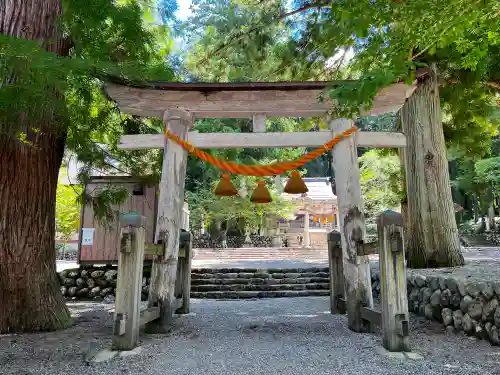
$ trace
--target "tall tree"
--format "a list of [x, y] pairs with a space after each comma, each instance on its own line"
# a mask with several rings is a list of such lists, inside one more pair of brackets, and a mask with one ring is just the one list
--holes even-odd
[[[54, 233], [55, 203], [58, 174], [64, 152], [66, 133], [60, 129], [66, 125], [62, 119], [67, 116], [47, 106], [40, 111], [36, 119], [18, 115], [17, 125], [23, 128], [30, 144], [23, 143], [16, 139], [14, 130], [3, 120], [0, 138], [0, 168], [2, 172], [0, 179], [0, 300], [3, 307], [0, 313], [0, 332], [43, 330], [67, 327], [70, 323], [70, 316], [60, 292], [54, 261], [55, 253]], [[61, 0], [39, 0], [23, 1], [19, 0], [0, 3], [0, 34], [37, 41], [40, 47], [61, 57], [69, 56], [70, 45], [63, 36], [63, 30], [57, 25], [62, 13]], [[15, 66], [11, 66], [11, 74], [2, 76], [2, 89], [18, 82]], [[45, 93], [56, 100], [60, 100], [61, 93], [49, 85]]]
[[105, 164], [107, 153], [95, 142], [104, 135], [109, 120], [113, 129], [121, 123], [113, 107], [100, 92], [101, 85], [100, 78], [109, 74], [118, 74], [124, 77], [138, 77], [153, 76], [171, 78], [171, 73], [165, 69], [164, 58], [165, 50], [156, 44], [156, 33], [143, 25], [143, 8], [135, 1], [98, 0], [90, 2], [79, 0], [15, 0], [0, 2], [0, 125], [0, 253], [0, 333], [62, 329], [72, 322], [60, 291], [55, 264], [55, 206], [58, 175], [66, 145], [76, 152], [80, 160], [90, 163]]

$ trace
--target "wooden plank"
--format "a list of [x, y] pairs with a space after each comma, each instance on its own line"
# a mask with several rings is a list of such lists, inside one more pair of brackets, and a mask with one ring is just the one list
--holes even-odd
[[[269, 118], [284, 117], [303, 118], [320, 117], [324, 116], [328, 112], [324, 109], [311, 109], [305, 108], [301, 109], [285, 108], [277, 109], [270, 111], [258, 111], [262, 114]], [[215, 118], [235, 118], [252, 119], [254, 112], [250, 110], [217, 111], [211, 110], [197, 110], [194, 114], [196, 119]], [[119, 105], [120, 111], [128, 114], [143, 117], [161, 118], [163, 111], [161, 110], [155, 110], [124, 105]], [[397, 110], [402, 106], [398, 106], [393, 110]]]
[[[358, 161], [356, 139], [351, 137], [341, 140], [332, 151], [335, 171], [336, 192], [338, 201], [339, 223], [344, 263], [344, 284], [346, 299], [348, 319], [348, 328], [356, 332], [371, 332], [373, 327], [361, 318], [361, 306], [373, 308], [369, 260], [367, 256], [357, 256], [358, 249], [363, 240], [365, 231], [364, 222], [363, 203], [360, 184], [360, 174]], [[350, 128], [353, 124], [352, 120], [344, 119], [339, 119], [331, 122], [329, 127], [337, 134]]]
[[[294, 132], [242, 133], [207, 133], [189, 132], [188, 137], [188, 142], [194, 146], [201, 149], [251, 148], [280, 148], [303, 147], [318, 147], [330, 141], [335, 135], [325, 131], [319, 132]], [[397, 148], [402, 148], [406, 147], [406, 137], [403, 133], [391, 132], [368, 132], [358, 131], [355, 136], [358, 147]], [[164, 134], [140, 134], [138, 135], [124, 135], [120, 139], [119, 149], [128, 150], [159, 149], [164, 147]]]
[[[326, 115], [336, 104], [325, 95], [326, 88], [295, 89], [237, 90], [216, 90], [208, 92], [195, 91], [159, 90], [152, 88], [141, 88], [112, 84], [106, 84], [106, 92], [118, 105], [122, 112], [142, 116], [160, 117], [164, 110], [184, 109], [192, 113], [195, 118], [224, 117], [251, 117], [255, 114], [269, 116], [288, 116], [292, 117], [303, 116], [319, 116]], [[363, 115], [378, 114], [399, 110], [416, 86], [403, 83], [396, 83], [380, 90], [373, 102], [373, 107]], [[318, 100], [321, 95], [323, 101]]]
[[142, 326], [151, 321], [158, 319], [160, 315], [160, 311], [159, 307], [151, 307], [141, 310], [140, 312], [140, 326]]
[[115, 309], [115, 330], [113, 334], [112, 345], [112, 350], [132, 350], [137, 346], [139, 334], [140, 320], [140, 308], [143, 266], [146, 217], [135, 214], [124, 215], [120, 218], [121, 234], [121, 239], [118, 263], [118, 268]]
[[[175, 284], [176, 280], [180, 230], [184, 200], [184, 189], [187, 159], [187, 152], [180, 145], [165, 138], [160, 194], [158, 201], [158, 208], [155, 241], [157, 243], [162, 242], [165, 246], [164, 256], [153, 257], [148, 307], [160, 306], [160, 318], [146, 325], [146, 332], [165, 333], [169, 331], [175, 310]], [[185, 111], [174, 110], [165, 112], [164, 117], [165, 126], [176, 135], [182, 139], [186, 139], [188, 130], [193, 124], [192, 116]]]
[[158, 256], [162, 255], [164, 250], [164, 246], [161, 244], [146, 244], [145, 247], [145, 255], [149, 255]]
[[357, 250], [358, 250], [357, 255], [360, 256], [371, 255], [380, 253], [379, 252], [379, 243], [377, 242], [373, 242], [369, 243], [364, 243], [359, 246]]
[[381, 326], [381, 312], [375, 310], [370, 308], [362, 307], [361, 308], [361, 318], [377, 326]]
[[[163, 255], [164, 251], [164, 245], [162, 244], [145, 244], [145, 250], [144, 254], [147, 255], [159, 256]], [[178, 255], [178, 259], [181, 258], [185, 257], [185, 249], [181, 247], [179, 250]]]
[[379, 258], [381, 291], [380, 297], [382, 314], [381, 322], [382, 336], [382, 343], [385, 349], [392, 351], [410, 351], [410, 345], [408, 333], [408, 324], [409, 318], [407, 294], [407, 289], [403, 232], [403, 219], [402, 215], [393, 211], [386, 211], [378, 216], [377, 221], [378, 236], [380, 243], [380, 254]]
[[192, 236], [190, 236], [190, 239], [186, 246], [184, 247], [185, 255], [182, 261], [183, 270], [182, 275], [182, 285], [181, 289], [182, 297], [182, 304], [178, 311], [179, 314], [188, 314], [190, 311], [190, 303], [191, 281], [192, 255]]
[[343, 260], [342, 255], [341, 234], [337, 231], [331, 231], [328, 235], [329, 264], [330, 282], [330, 310], [332, 314], [345, 314], [345, 305], [342, 306], [337, 302], [339, 298], [344, 298], [344, 283]]
[[183, 270], [183, 266], [182, 268], [183, 259], [179, 257], [178, 260], [177, 267], [177, 271], [175, 287], [175, 297], [177, 298], [181, 298], [182, 296], [182, 282]]

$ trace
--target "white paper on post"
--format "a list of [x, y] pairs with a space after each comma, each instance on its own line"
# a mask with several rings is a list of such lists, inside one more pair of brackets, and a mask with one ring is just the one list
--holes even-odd
[[82, 228], [82, 239], [81, 244], [85, 246], [86, 245], [92, 245], [93, 243], [93, 239], [95, 228]]

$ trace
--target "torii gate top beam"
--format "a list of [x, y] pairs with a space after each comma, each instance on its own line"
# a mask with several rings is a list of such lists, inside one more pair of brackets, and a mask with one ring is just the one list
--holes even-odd
[[[143, 85], [126, 85], [114, 83], [107, 84], [106, 89], [109, 96], [115, 101], [122, 112], [145, 117], [162, 117], [165, 110], [183, 109], [189, 112], [196, 118], [247, 118], [257, 114], [269, 117], [309, 117], [324, 116], [334, 107], [335, 103], [328, 99], [327, 88], [344, 84], [348, 81], [335, 81], [333, 82], [271, 82], [249, 83], [183, 83], [153, 82]], [[379, 91], [373, 103], [372, 109], [363, 114], [370, 115], [376, 115], [397, 110], [401, 107], [417, 86], [403, 83], [396, 83]], [[317, 99], [321, 96], [325, 99], [321, 102]]]

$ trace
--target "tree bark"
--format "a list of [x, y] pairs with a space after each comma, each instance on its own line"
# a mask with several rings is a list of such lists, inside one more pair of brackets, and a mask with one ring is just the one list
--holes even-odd
[[405, 249], [405, 256], [407, 265], [409, 260], [408, 245], [411, 233], [408, 229], [409, 222], [408, 209], [408, 204], [406, 192], [407, 191], [406, 182], [406, 175], [405, 170], [406, 172], [405, 161], [405, 148], [401, 148], [399, 151], [399, 155], [401, 167], [402, 192], [404, 192], [404, 197], [402, 197], [400, 205], [401, 205], [401, 214], [403, 218], [404, 245]]
[[437, 72], [434, 66], [429, 76], [420, 81], [416, 90], [401, 109], [402, 128], [408, 139], [405, 155], [406, 179], [408, 203], [408, 225], [406, 229], [411, 232], [408, 242], [409, 266], [413, 268], [438, 267], [447, 267], [463, 265], [464, 259], [461, 252], [458, 231], [454, 213], [445, 143], [442, 125]]
[[[21, 125], [27, 134], [29, 143], [24, 143], [15, 137], [17, 124], [0, 123], [8, 131], [0, 134], [0, 304], [0, 333], [41, 331], [65, 328], [71, 324], [70, 315], [61, 293], [55, 265], [55, 204], [58, 175], [63, 155], [66, 136], [65, 130], [56, 126], [60, 122], [61, 114], [46, 109], [39, 113], [36, 119], [29, 118]], [[68, 52], [57, 24], [62, 8], [60, 0], [10, 0], [0, 2], [0, 33], [26, 39], [37, 40], [43, 48], [64, 57]], [[3, 82], [15, 81], [17, 77], [0, 77]], [[47, 87], [47, 95], [55, 98], [54, 91]]]

